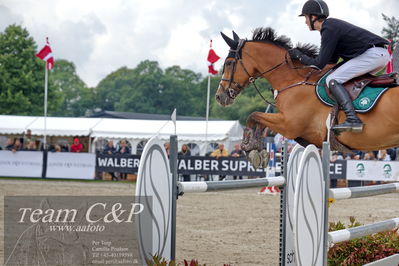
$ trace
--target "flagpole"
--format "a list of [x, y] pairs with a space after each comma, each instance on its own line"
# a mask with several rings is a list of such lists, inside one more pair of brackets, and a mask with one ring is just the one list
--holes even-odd
[[209, 110], [210, 92], [210, 83], [211, 79], [210, 75], [208, 75], [208, 79], [207, 94], [206, 112], [206, 122], [205, 139], [205, 154], [207, 153], [208, 135], [208, 126], [209, 114]]
[[47, 107], [48, 89], [48, 75], [47, 62], [45, 65], [45, 85], [44, 102], [44, 134], [43, 149], [46, 150], [47, 150], [47, 139], [46, 141], [47, 133]]

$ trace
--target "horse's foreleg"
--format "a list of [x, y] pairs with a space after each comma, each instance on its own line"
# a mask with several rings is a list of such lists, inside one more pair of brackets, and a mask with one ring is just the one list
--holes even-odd
[[258, 112], [253, 112], [247, 119], [246, 126], [244, 130], [243, 139], [241, 145], [241, 149], [245, 151], [257, 150], [260, 151], [263, 147], [263, 130], [267, 127], [276, 132], [280, 132], [280, 129], [283, 121], [283, 117], [281, 113], [273, 114]]
[[267, 127], [275, 131], [277, 125], [282, 122], [282, 114], [269, 114], [258, 112], [254, 112], [248, 117], [241, 145], [242, 150], [246, 151], [248, 160], [250, 161], [255, 168], [257, 168], [262, 165], [264, 168], [267, 167], [269, 159], [269, 155], [264, 148], [263, 143], [263, 130]]

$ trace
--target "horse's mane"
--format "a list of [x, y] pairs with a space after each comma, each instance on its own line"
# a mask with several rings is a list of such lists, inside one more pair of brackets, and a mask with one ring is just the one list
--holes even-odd
[[[290, 39], [290, 38], [284, 35], [278, 36], [274, 29], [273, 29], [269, 27], [263, 28], [265, 27], [258, 27], [260, 28], [256, 28], [253, 32], [252, 40], [255, 41], [262, 41], [271, 43], [281, 47], [287, 50], [294, 48]], [[318, 47], [314, 45], [309, 43], [305, 44], [298, 43], [296, 47], [294, 47], [300, 50], [300, 51], [308, 56], [313, 57], [317, 57], [318, 53]]]

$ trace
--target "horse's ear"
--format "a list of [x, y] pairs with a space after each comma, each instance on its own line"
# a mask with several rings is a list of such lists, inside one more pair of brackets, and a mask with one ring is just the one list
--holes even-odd
[[238, 44], [238, 42], [230, 38], [223, 33], [221, 31], [221, 34], [226, 43], [228, 44], [230, 48], [235, 49], [237, 48]]
[[233, 32], [233, 37], [235, 41], [239, 41], [240, 38], [239, 37], [234, 31], [233, 29], [232, 34]]

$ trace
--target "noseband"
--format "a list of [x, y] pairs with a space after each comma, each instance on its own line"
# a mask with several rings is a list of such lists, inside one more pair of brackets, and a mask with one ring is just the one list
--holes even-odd
[[[233, 65], [231, 69], [230, 78], [228, 79], [224, 78], [220, 79], [229, 83], [228, 87], [226, 89], [221, 83], [220, 85], [224, 91], [227, 91], [227, 95], [232, 99], [236, 98], [238, 94], [231, 86], [233, 84], [240, 91], [246, 87], [246, 83], [242, 85], [234, 80], [234, 76], [238, 61], [245, 72], [248, 76], [248, 82], [254, 85], [255, 88], [264, 101], [269, 104], [274, 105], [274, 104], [265, 99], [257, 87], [255, 81], [261, 77], [265, 74], [270, 72], [278, 68], [287, 63], [286, 59], [282, 62], [263, 72], [262, 72], [255, 76], [250, 75], [245, 66], [241, 57], [240, 53], [242, 49], [246, 42], [244, 39], [240, 39], [236, 49], [230, 49], [228, 54], [234, 54], [234, 59], [231, 61]], [[224, 74], [224, 68], [223, 71]]]

